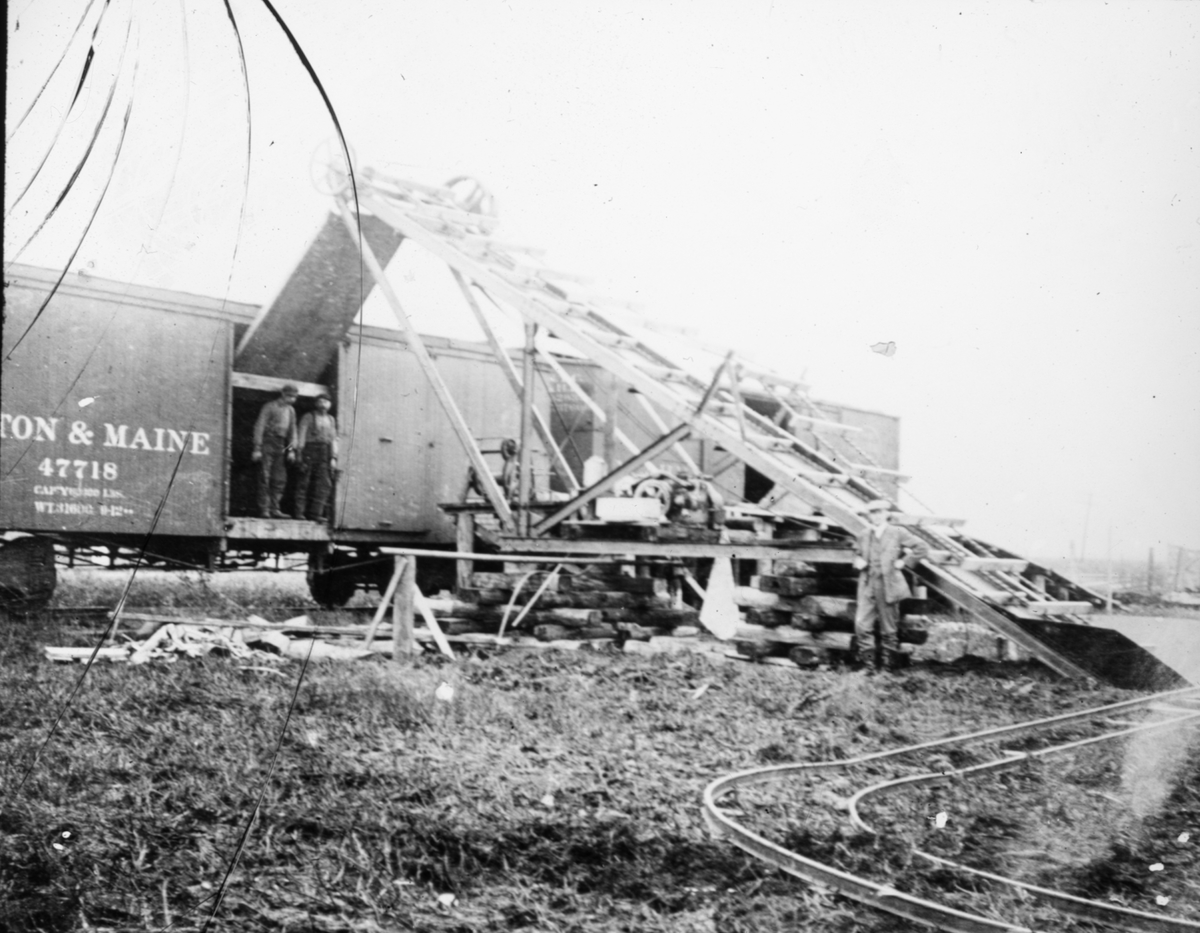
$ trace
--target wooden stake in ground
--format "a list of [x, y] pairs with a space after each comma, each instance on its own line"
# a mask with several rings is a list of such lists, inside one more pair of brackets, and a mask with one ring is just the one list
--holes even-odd
[[398, 664], [403, 655], [409, 655], [415, 652], [414, 621], [415, 559], [397, 557], [399, 576], [399, 581], [393, 604], [393, 660]]
[[394, 559], [394, 570], [386, 589], [382, 596], [380, 603], [367, 631], [365, 638], [364, 648], [369, 648], [372, 644], [378, 627], [386, 613], [388, 607], [394, 596], [400, 580], [403, 558], [398, 557]]

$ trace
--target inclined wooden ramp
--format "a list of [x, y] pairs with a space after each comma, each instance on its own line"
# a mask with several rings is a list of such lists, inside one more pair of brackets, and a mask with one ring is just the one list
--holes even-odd
[[[375, 284], [371, 277], [362, 275], [357, 239], [349, 234], [337, 214], [330, 214], [275, 297], [265, 305], [238, 343], [234, 367], [239, 372], [305, 382], [318, 382]], [[363, 237], [384, 265], [393, 257], [403, 238], [387, 224], [367, 215], [362, 218]]]
[[[537, 251], [502, 243], [491, 236], [496, 217], [468, 210], [454, 192], [366, 172], [358, 178], [359, 203], [372, 217], [363, 216], [363, 230], [378, 231], [378, 221], [442, 259], [457, 276], [470, 301], [470, 285], [616, 376], [676, 422], [664, 427], [664, 436], [626, 463], [636, 468], [690, 435], [713, 441], [776, 484], [758, 505], [824, 529], [856, 534], [867, 526], [859, 510], [869, 499], [886, 498], [866, 477], [896, 472], [843, 458], [825, 445], [819, 451], [787, 429], [799, 425], [816, 434], [845, 428], [823, 420], [796, 382], [728, 356], [714, 372], [697, 373], [676, 356], [673, 345], [621, 320], [598, 299], [581, 297], [572, 277], [541, 266]], [[962, 521], [930, 515], [894, 514], [892, 518], [927, 541], [932, 553], [919, 572], [924, 581], [952, 602], [1065, 677], [1093, 677], [1123, 686], [1164, 689], [1184, 682], [1177, 673], [1123, 635], [1089, 624], [1088, 615], [1104, 604], [1101, 596], [1059, 575], [961, 533]], [[751, 376], [779, 406], [777, 417], [768, 418], [749, 407], [739, 392], [740, 381]], [[596, 490], [583, 490], [567, 505], [533, 524], [527, 534], [533, 538], [545, 537]], [[368, 269], [381, 278], [386, 261], [368, 236], [362, 246]], [[353, 231], [352, 203], [345, 189], [338, 198], [344, 227]], [[504, 502], [496, 502], [502, 521], [512, 521]]]

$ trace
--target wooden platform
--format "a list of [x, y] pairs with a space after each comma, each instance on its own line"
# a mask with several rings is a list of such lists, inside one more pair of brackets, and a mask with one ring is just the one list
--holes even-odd
[[569, 555], [617, 554], [650, 557], [689, 558], [726, 558], [756, 560], [791, 559], [815, 563], [853, 563], [854, 556], [852, 548], [804, 543], [791, 547], [759, 545], [641, 541], [611, 541], [568, 540], [549, 538], [528, 538], [513, 536], [500, 535], [488, 538], [502, 552], [533, 554], [538, 553]]
[[327, 542], [333, 540], [328, 526], [321, 523], [289, 519], [271, 519], [248, 517], [231, 517], [225, 521], [226, 539], [232, 541], [272, 541]]

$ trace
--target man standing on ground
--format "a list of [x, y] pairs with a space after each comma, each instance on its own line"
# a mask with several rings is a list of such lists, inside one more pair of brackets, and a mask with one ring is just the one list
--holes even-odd
[[252, 460], [260, 465], [258, 481], [258, 510], [262, 518], [286, 518], [290, 517], [279, 507], [287, 481], [287, 465], [294, 462], [297, 435], [294, 405], [298, 392], [296, 385], [286, 384], [281, 389], [280, 397], [262, 406], [254, 427]]
[[300, 458], [300, 465], [295, 497], [294, 518], [323, 522], [332, 486], [332, 475], [337, 463], [337, 429], [335, 417], [330, 414], [331, 400], [326, 393], [317, 396], [315, 410], [307, 413], [300, 419], [297, 445]]
[[889, 503], [881, 499], [870, 501], [861, 511], [868, 517], [871, 526], [857, 536], [854, 568], [859, 571], [855, 625], [856, 659], [863, 668], [873, 671], [877, 665], [876, 626], [878, 630], [878, 648], [882, 648], [882, 663], [888, 670], [895, 669], [900, 659], [898, 631], [899, 602], [912, 596], [903, 572], [905, 568], [914, 568], [928, 553], [927, 545], [909, 531], [888, 521]]

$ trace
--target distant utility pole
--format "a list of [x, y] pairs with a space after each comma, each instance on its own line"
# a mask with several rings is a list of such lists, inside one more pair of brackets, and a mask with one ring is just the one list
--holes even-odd
[[1113, 590], [1114, 584], [1112, 570], [1112, 526], [1110, 522], [1108, 529], [1106, 558], [1107, 596], [1107, 613], [1111, 616], [1113, 609]]
[[1086, 557], [1086, 545], [1092, 498], [1091, 494], [1089, 493], [1085, 509], [1085, 515], [1080, 547], [1080, 562], [1082, 564]]
[[1149, 550], [1147, 573], [1147, 594], [1154, 594], [1154, 549], [1152, 546]]

